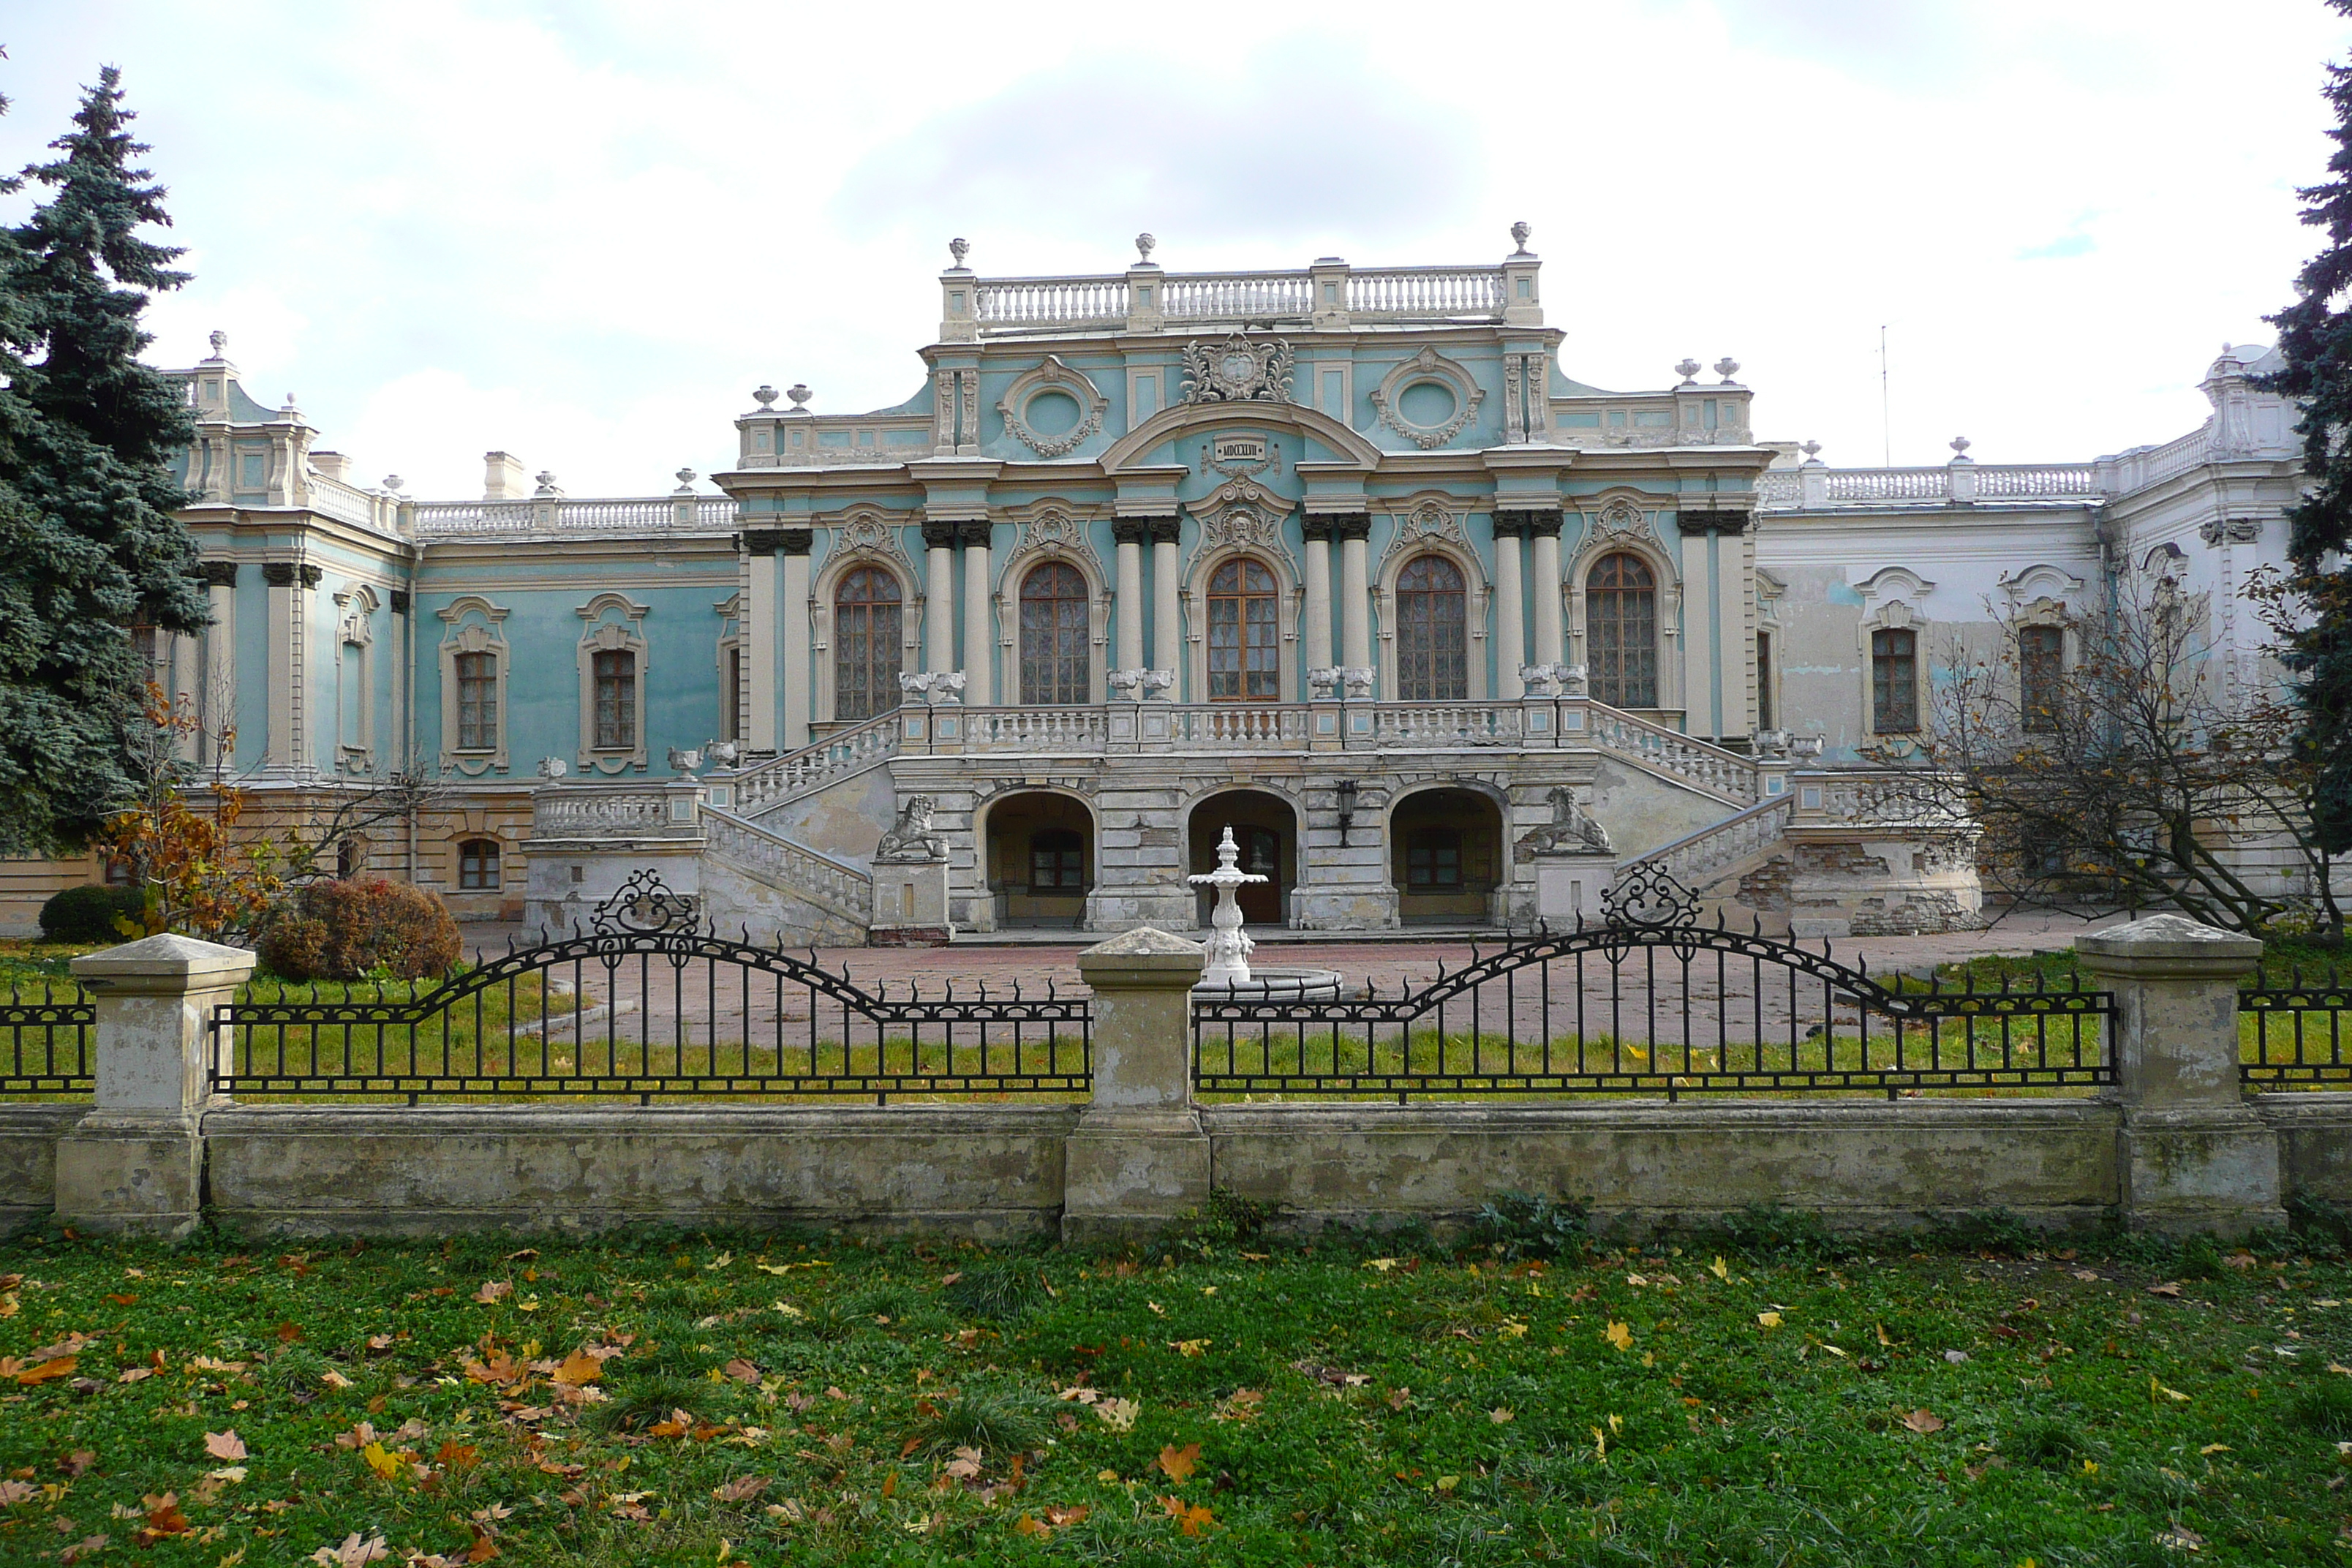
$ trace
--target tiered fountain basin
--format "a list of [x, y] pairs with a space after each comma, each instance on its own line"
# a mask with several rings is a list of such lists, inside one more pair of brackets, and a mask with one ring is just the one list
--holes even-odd
[[1192, 988], [1195, 1000], [1278, 1001], [1310, 1001], [1337, 1000], [1340, 994], [1341, 977], [1338, 971], [1305, 968], [1277, 968], [1251, 964], [1248, 978], [1210, 980], [1205, 977]]

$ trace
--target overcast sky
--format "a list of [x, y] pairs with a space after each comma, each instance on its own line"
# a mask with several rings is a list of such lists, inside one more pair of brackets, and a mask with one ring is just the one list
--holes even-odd
[[1881, 461], [1880, 326], [1888, 326], [1894, 461], [1940, 462], [1957, 434], [1986, 462], [2081, 459], [2185, 433], [2206, 411], [2196, 384], [2222, 342], [2262, 342], [2310, 244], [2293, 195], [2325, 168], [2322, 62], [2352, 46], [2352, 29], [2318, 0], [1559, 0], [1539, 6], [1247, 4], [1166, 7], [776, 4], [163, 4], [19, 0], [0, 16], [1, 166], [36, 159], [101, 62], [119, 65], [195, 279], [152, 310], [159, 363], [191, 364], [219, 327], [252, 392], [273, 405], [289, 393], [367, 482], [394, 472], [420, 497], [478, 495], [484, 449], [507, 448], [579, 495], [665, 491], [677, 466], [723, 467], [752, 386], [807, 382], [820, 413], [886, 406], [917, 390], [950, 236], [966, 236], [982, 275], [1120, 270], [1145, 228], [1171, 270], [1494, 260], [1515, 218], [1532, 222], [1568, 374], [1609, 389], [1664, 386], [1682, 356], [1739, 358], [1763, 436], [1820, 439], [1833, 464]]

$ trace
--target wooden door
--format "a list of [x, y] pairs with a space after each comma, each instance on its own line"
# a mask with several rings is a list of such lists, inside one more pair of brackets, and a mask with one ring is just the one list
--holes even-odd
[[1268, 877], [1265, 883], [1245, 883], [1236, 889], [1235, 897], [1245, 924], [1284, 925], [1284, 894], [1279, 835], [1272, 829], [1255, 826], [1237, 826], [1234, 830], [1239, 850], [1238, 864], [1242, 870]]

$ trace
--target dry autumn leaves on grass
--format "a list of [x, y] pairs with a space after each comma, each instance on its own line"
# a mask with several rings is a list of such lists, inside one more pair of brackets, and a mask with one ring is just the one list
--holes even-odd
[[1126, 1257], [768, 1237], [164, 1247], [33, 1235], [0, 1250], [0, 1563], [335, 1565], [1050, 1563], [1381, 1563], [1576, 1562], [2100, 1565], [2184, 1561], [2309, 1563], [2352, 1558], [2352, 1268], [2288, 1243], [2247, 1251], [2087, 1241], [1874, 1253], [1820, 1237], [1742, 1251], [1735, 1234], [1521, 1262], [1486, 1248], [1233, 1250], [1192, 1240]]

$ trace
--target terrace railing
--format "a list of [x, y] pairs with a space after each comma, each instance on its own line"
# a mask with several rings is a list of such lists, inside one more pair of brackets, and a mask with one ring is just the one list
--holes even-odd
[[2340, 1086], [2352, 1081], [2352, 1041], [2347, 1037], [2346, 1015], [2352, 1010], [2352, 982], [2335, 963], [2309, 967], [2293, 963], [2263, 965], [2240, 991], [2241, 1079], [2252, 1089]]

